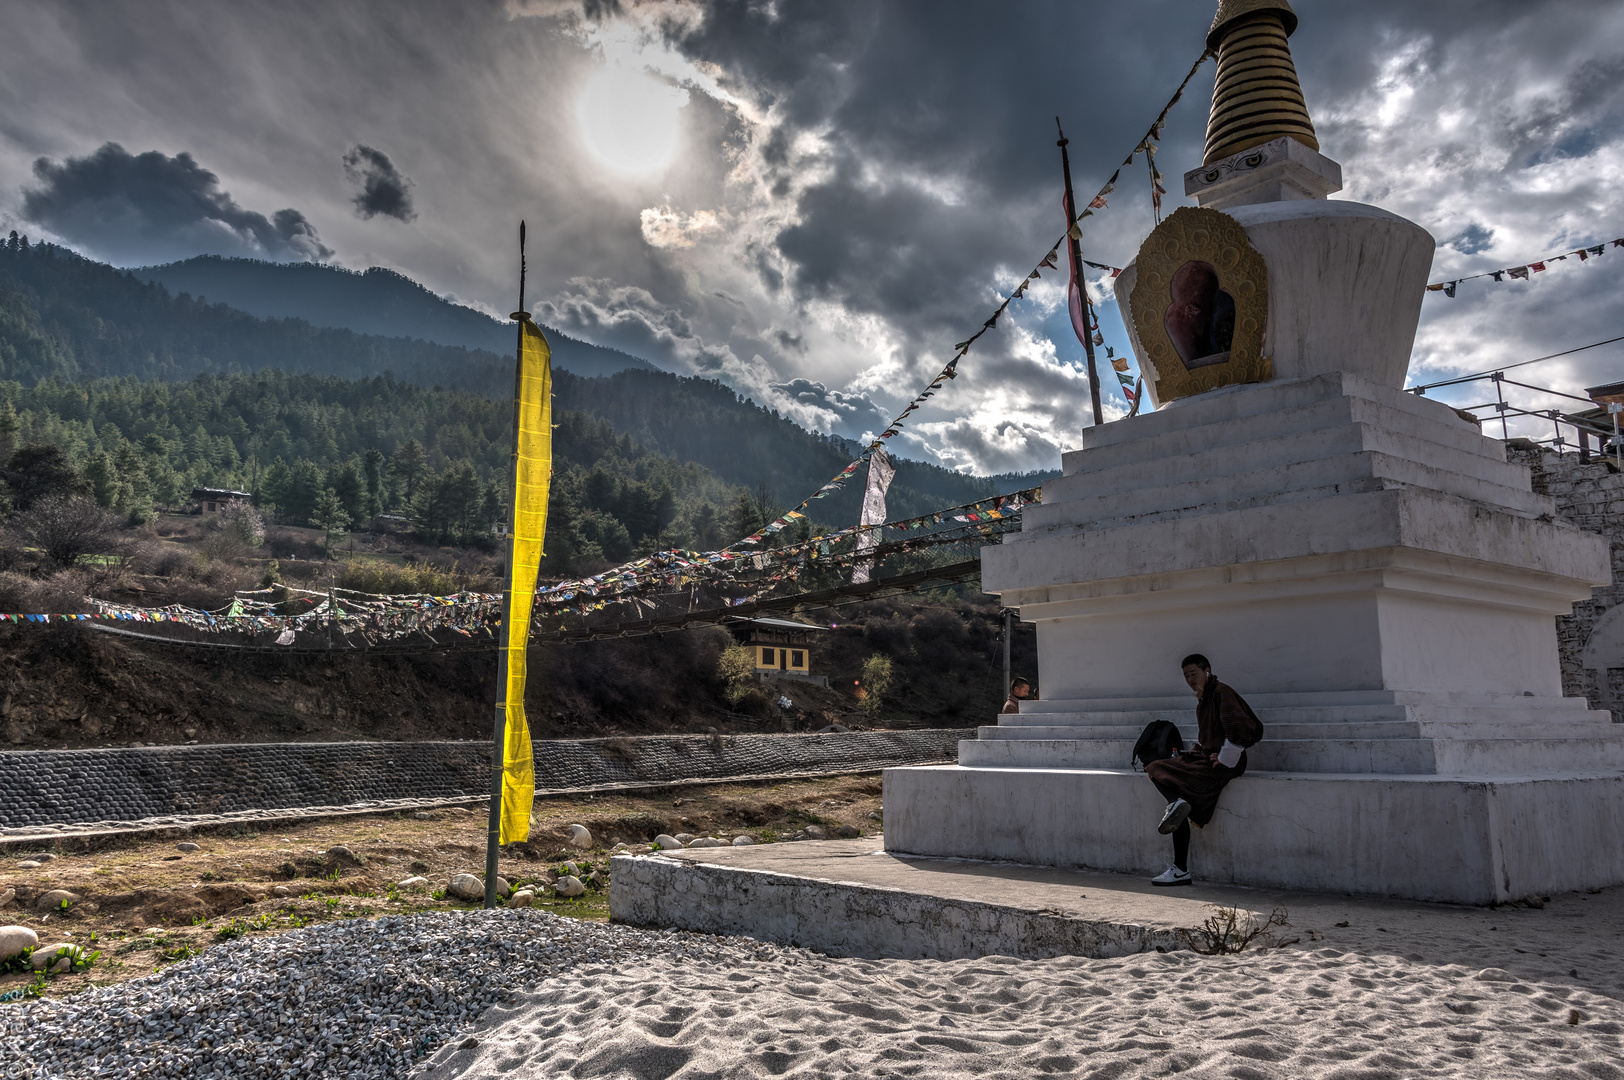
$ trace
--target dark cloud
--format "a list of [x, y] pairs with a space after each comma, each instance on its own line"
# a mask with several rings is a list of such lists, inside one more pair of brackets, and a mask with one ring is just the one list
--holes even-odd
[[891, 418], [884, 408], [865, 393], [849, 393], [827, 387], [821, 382], [801, 378], [772, 384], [771, 389], [776, 392], [777, 400], [790, 400], [808, 409], [820, 410], [831, 414], [836, 418], [830, 427], [838, 433], [854, 437], [883, 430]]
[[23, 217], [116, 263], [156, 262], [199, 254], [243, 255], [290, 261], [328, 259], [334, 252], [322, 244], [313, 225], [296, 209], [282, 209], [269, 216], [240, 207], [219, 185], [219, 178], [184, 152], [170, 157], [156, 150], [134, 155], [110, 141], [90, 155], [58, 162], [44, 157], [35, 160], [32, 171], [39, 185], [23, 191]]
[[[52, 43], [0, 64], [0, 219], [20, 217], [17, 197], [35, 157], [76, 153], [110, 135], [193, 149], [241, 188], [245, 176], [319, 219], [331, 241], [503, 314], [513, 306], [512, 218], [529, 218], [533, 305], [555, 325], [687, 372], [712, 375], [822, 431], [898, 410], [1045, 251], [1062, 230], [1054, 114], [1065, 121], [1076, 185], [1086, 196], [1117, 168], [1200, 51], [1215, 0], [872, 3], [865, 0], [489, 0], [471, 5], [293, 0], [273, 8], [214, 0], [154, 0], [137, 8], [10, 0], [18, 38]], [[1371, 0], [1302, 6], [1292, 47], [1324, 151], [1344, 165], [1345, 199], [1378, 204], [1420, 223], [1440, 241], [1432, 280], [1447, 280], [1615, 237], [1624, 201], [1624, 7], [1615, 0]], [[906, 452], [975, 471], [1052, 465], [1088, 421], [1088, 389], [1061, 299], [1064, 274], [1046, 274], [960, 365], [960, 377], [908, 421]], [[1425, 377], [1481, 369], [1612, 336], [1619, 277], [1609, 254], [1513, 286], [1479, 282], [1427, 298], [1413, 369]], [[686, 89], [680, 152], [667, 174], [633, 179], [606, 171], [584, 149], [576, 98], [593, 75], [618, 68]], [[52, 212], [51, 221], [146, 261], [203, 251], [275, 245], [205, 214], [181, 229], [116, 224], [141, 213], [85, 200], [84, 225]], [[1085, 230], [1085, 256], [1125, 266], [1153, 224], [1142, 157]], [[1214, 69], [1208, 62], [1172, 114], [1159, 155], [1173, 206], [1182, 205], [1182, 172], [1199, 163]], [[403, 201], [365, 202], [373, 158], [355, 143], [358, 131], [412, 165], [414, 189], [393, 168], [378, 171], [380, 196], [396, 177]], [[1609, 380], [1599, 349], [1552, 376], [1564, 390]], [[1107, 289], [1100, 316], [1107, 342], [1126, 353], [1125, 331]], [[415, 203], [414, 229], [378, 229], [364, 218]], [[351, 146], [356, 187], [331, 183], [334, 147]], [[1109, 373], [1102, 388], [1108, 417], [1125, 406]]]
[[416, 217], [411, 195], [412, 181], [398, 170], [386, 153], [364, 144], [358, 144], [346, 153], [343, 160], [346, 175], [362, 188], [352, 199], [358, 215], [367, 219], [380, 215], [407, 222]]

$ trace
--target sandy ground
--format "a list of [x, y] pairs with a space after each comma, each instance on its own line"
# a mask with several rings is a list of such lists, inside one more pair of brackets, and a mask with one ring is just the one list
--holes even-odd
[[[0, 897], [13, 890], [12, 900], [0, 904], [0, 924], [34, 928], [43, 945], [73, 943], [100, 954], [88, 972], [52, 976], [40, 990], [47, 997], [128, 981], [236, 938], [274, 935], [315, 922], [468, 907], [436, 893], [458, 872], [483, 873], [487, 823], [484, 809], [385, 815], [190, 836], [198, 850], [182, 851], [174, 839], [129, 838], [92, 851], [53, 850], [46, 844], [0, 852]], [[499, 872], [516, 887], [553, 880], [566, 859], [607, 876], [612, 845], [645, 843], [661, 832], [750, 836], [762, 844], [782, 840], [809, 824], [879, 829], [881, 778], [868, 775], [671, 789], [652, 795], [625, 794], [538, 799], [530, 842], [503, 850]], [[607, 890], [594, 887], [579, 899], [565, 899], [540, 889], [536, 906], [560, 915], [602, 921], [608, 918]], [[593, 849], [582, 851], [566, 845], [567, 824], [579, 822], [593, 832]], [[66, 912], [39, 901], [51, 890], [67, 890], [78, 898]], [[0, 974], [0, 993], [21, 989], [35, 980], [24, 974]], [[404, 890], [390, 886], [415, 875], [429, 878], [429, 886]], [[42, 852], [56, 856], [36, 868], [22, 868]]]
[[1112, 959], [893, 961], [833, 959], [795, 950], [778, 962], [755, 961], [720, 942], [709, 962], [660, 960], [609, 970], [580, 970], [487, 1015], [469, 1037], [444, 1048], [415, 1075], [433, 1078], [506, 1076], [516, 1080], [567, 1075], [645, 1080], [843, 1075], [989, 1078], [1064, 1075], [1100, 1078], [1166, 1076], [1364, 1080], [1391, 1077], [1624, 1078], [1624, 888], [1555, 897], [1543, 908], [1476, 909], [1349, 900], [1344, 926], [1300, 927], [1296, 944], [1226, 957], [1179, 952]]

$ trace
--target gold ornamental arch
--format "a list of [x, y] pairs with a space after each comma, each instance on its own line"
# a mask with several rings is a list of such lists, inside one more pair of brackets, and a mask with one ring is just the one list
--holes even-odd
[[1129, 299], [1134, 328], [1154, 372], [1157, 400], [1165, 402], [1229, 385], [1262, 381], [1272, 377], [1272, 360], [1263, 353], [1268, 302], [1268, 272], [1262, 255], [1252, 247], [1243, 227], [1231, 216], [1209, 208], [1182, 207], [1174, 212], [1149, 235], [1136, 260], [1137, 276]]

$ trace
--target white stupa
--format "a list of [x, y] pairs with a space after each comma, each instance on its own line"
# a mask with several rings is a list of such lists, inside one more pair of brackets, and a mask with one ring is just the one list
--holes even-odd
[[1266, 722], [1266, 740], [1249, 751], [1249, 772], [1224, 790], [1214, 822], [1194, 836], [1191, 868], [1197, 879], [1480, 903], [1624, 881], [1624, 728], [1561, 691], [1554, 617], [1611, 580], [1607, 541], [1554, 519], [1554, 505], [1479, 427], [1439, 402], [1401, 392], [1435, 243], [1422, 227], [1374, 206], [1326, 199], [1341, 186], [1340, 166], [1320, 154], [1286, 43], [1298, 20], [1284, 0], [1223, 0], [1209, 40], [1220, 56], [1205, 162], [1184, 177], [1200, 207], [1177, 210], [1153, 232], [1115, 286], [1156, 411], [1087, 430], [1016, 536], [983, 552], [984, 587], [1037, 625], [1042, 697], [961, 744], [959, 765], [888, 770], [884, 779], [888, 850], [1153, 873], [1168, 863], [1168, 840], [1155, 831], [1163, 800], [1129, 761], [1135, 737], [1151, 718], [1174, 719], [1194, 741], [1193, 699], [1180, 678], [1180, 658], [1200, 651]]

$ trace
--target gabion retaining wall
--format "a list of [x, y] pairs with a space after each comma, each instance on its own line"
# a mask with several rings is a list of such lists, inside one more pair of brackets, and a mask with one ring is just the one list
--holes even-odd
[[[476, 797], [489, 791], [490, 744], [472, 742], [253, 744], [59, 751], [0, 752], [0, 830], [95, 823], [117, 828], [160, 819], [395, 800]], [[955, 759], [963, 729], [934, 729], [917, 731], [776, 735], [636, 737], [536, 742], [534, 749], [537, 793], [659, 786], [675, 783], [868, 772], [892, 766]]]

